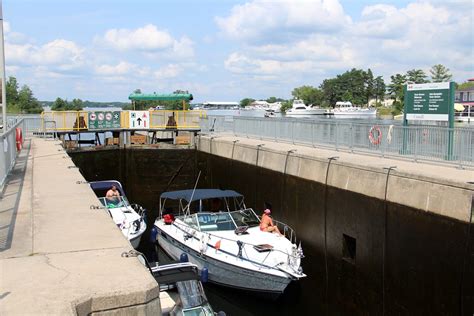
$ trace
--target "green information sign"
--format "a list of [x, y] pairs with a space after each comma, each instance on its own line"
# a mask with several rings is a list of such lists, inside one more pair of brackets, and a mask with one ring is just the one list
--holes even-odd
[[406, 85], [405, 102], [405, 119], [409, 121], [413, 120], [424, 121], [450, 121], [450, 116], [454, 113], [453, 108], [454, 110], [454, 86], [449, 82], [440, 82], [442, 83], [410, 84]]
[[102, 129], [119, 128], [121, 127], [120, 122], [120, 111], [96, 111], [92, 112], [89, 112], [88, 118], [89, 120], [89, 129]]

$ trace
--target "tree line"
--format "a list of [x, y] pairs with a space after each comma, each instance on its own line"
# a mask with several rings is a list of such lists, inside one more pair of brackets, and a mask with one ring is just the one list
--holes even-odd
[[[381, 106], [381, 102], [387, 97], [391, 98], [394, 102], [392, 107], [388, 110], [394, 114], [399, 114], [403, 109], [404, 104], [403, 101], [404, 86], [408, 83], [426, 83], [430, 82], [425, 72], [421, 69], [413, 69], [409, 70], [404, 74], [396, 74], [391, 76], [391, 82], [387, 85], [382, 76], [375, 76], [370, 69], [364, 70], [354, 68], [332, 78], [326, 79], [317, 87], [309, 85], [305, 85], [293, 89], [291, 94], [294, 98], [303, 100], [308, 105], [317, 105], [323, 107], [334, 107], [337, 101], [349, 101], [354, 104], [359, 105], [367, 105], [371, 99], [375, 99], [375, 106]], [[436, 64], [430, 70], [431, 82], [441, 82], [450, 81], [452, 77], [448, 68], [440, 64]], [[266, 101], [271, 103], [277, 100], [282, 102], [282, 110], [284, 111], [292, 106], [292, 101], [274, 97], [270, 97]], [[245, 98], [240, 101], [240, 105], [243, 107], [247, 106], [256, 100], [250, 98]]]
[[6, 83], [6, 89], [7, 109], [9, 113], [13, 113], [26, 114], [33, 113], [31, 114], [41, 113], [43, 109], [40, 103], [34, 96], [32, 91], [29, 86], [25, 84], [19, 89], [19, 84], [16, 78], [10, 75]]

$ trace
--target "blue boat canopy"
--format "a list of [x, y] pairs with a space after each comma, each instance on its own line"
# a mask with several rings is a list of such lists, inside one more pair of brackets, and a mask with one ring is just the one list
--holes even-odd
[[160, 198], [165, 199], [169, 199], [178, 200], [182, 199], [188, 202], [192, 202], [194, 201], [207, 199], [218, 198], [229, 198], [242, 197], [241, 193], [231, 190], [209, 189], [196, 189], [193, 196], [193, 190], [192, 189], [188, 190], [184, 190], [168, 192], [161, 194]]
[[93, 191], [102, 190], [108, 190], [114, 185], [116, 186], [122, 196], [126, 195], [125, 194], [124, 191], [120, 182], [116, 180], [107, 180], [103, 181], [99, 181], [89, 182], [90, 186], [91, 187]]

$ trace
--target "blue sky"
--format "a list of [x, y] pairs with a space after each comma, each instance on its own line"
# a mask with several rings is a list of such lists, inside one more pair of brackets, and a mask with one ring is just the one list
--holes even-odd
[[229, 0], [201, 1], [102, 0], [64, 1], [3, 0], [7, 76], [16, 76], [20, 83], [29, 85], [39, 100], [53, 100], [57, 97], [99, 101], [127, 101], [128, 94], [138, 87], [145, 92], [171, 92], [177, 89], [186, 89], [193, 93], [196, 101], [238, 101], [244, 97], [265, 98], [272, 96], [289, 98], [293, 88], [306, 84], [317, 86], [326, 78], [332, 77], [353, 67], [365, 69], [371, 68], [375, 75], [382, 75], [388, 84], [390, 76], [416, 67], [428, 71], [432, 65], [440, 63], [450, 68], [454, 80], [461, 81], [474, 77], [473, 2], [469, 0], [442, 1], [438, 0], [413, 1], [360, 0], [325, 0], [233, 1]]

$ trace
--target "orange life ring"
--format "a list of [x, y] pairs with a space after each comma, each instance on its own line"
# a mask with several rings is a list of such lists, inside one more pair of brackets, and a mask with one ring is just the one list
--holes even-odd
[[23, 141], [22, 132], [21, 128], [16, 128], [16, 145], [17, 151], [20, 151], [22, 149]]
[[[379, 126], [372, 126], [369, 132], [369, 135], [368, 135], [370, 143], [374, 145], [379, 145], [382, 139], [382, 134], [381, 130]], [[378, 133], [377, 134], [377, 136], [375, 138], [374, 132]]]

